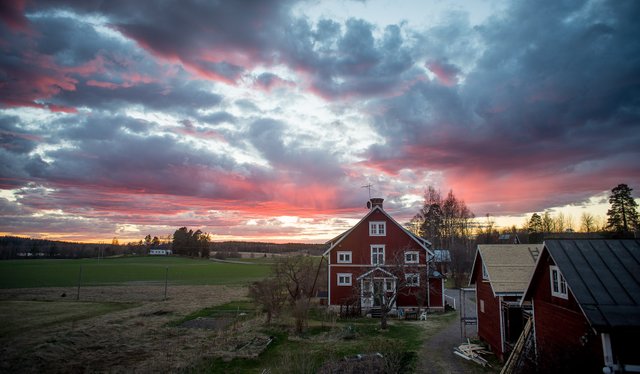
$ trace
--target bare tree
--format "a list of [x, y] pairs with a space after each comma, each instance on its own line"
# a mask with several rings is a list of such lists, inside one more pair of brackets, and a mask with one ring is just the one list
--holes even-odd
[[261, 306], [266, 313], [266, 323], [270, 324], [273, 315], [279, 312], [287, 299], [287, 294], [282, 283], [280, 283], [278, 278], [272, 277], [253, 283], [249, 288], [249, 297], [254, 300], [257, 304]]
[[278, 259], [274, 268], [274, 275], [278, 282], [283, 285], [287, 298], [292, 309], [295, 322], [295, 328], [296, 332], [302, 332], [306, 324], [311, 297], [313, 296], [320, 272], [321, 263], [316, 265], [313, 258], [308, 256], [285, 256]]
[[594, 215], [588, 212], [583, 212], [580, 219], [581, 221], [581, 230], [584, 232], [588, 233], [596, 231], [595, 229], [596, 225], [595, 219]]
[[428, 268], [423, 264], [414, 263], [406, 256], [411, 252], [416, 252], [412, 247], [394, 252], [390, 258], [386, 258], [384, 264], [377, 268], [372, 269], [358, 278], [357, 282], [353, 288], [354, 292], [353, 300], [366, 300], [374, 308], [380, 308], [380, 328], [384, 330], [388, 329], [388, 315], [395, 307], [399, 296], [415, 298], [417, 307], [423, 307], [426, 301], [427, 293]]

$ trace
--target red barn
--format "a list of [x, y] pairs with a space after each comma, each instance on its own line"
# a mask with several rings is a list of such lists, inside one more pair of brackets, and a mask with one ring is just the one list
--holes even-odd
[[499, 244], [495, 245], [479, 245], [477, 249], [473, 267], [471, 273], [470, 286], [475, 284], [476, 292], [476, 299], [478, 331], [479, 338], [486, 342], [499, 359], [504, 360], [508, 355], [523, 329], [527, 306], [521, 306], [520, 301], [534, 268], [536, 259], [541, 248], [534, 245], [516, 245]]
[[402, 308], [427, 308], [444, 309], [444, 285], [442, 276], [431, 268], [433, 254], [429, 249], [431, 245], [428, 241], [413, 234], [396, 222], [383, 208], [383, 198], [373, 198], [368, 203], [369, 212], [352, 228], [329, 242], [330, 247], [324, 254], [328, 264], [328, 304], [333, 307], [348, 306], [362, 308], [363, 313], [379, 307], [386, 297], [395, 296], [395, 304], [390, 306], [392, 310]]
[[539, 372], [574, 372], [587, 373], [640, 372], [640, 355], [637, 350], [640, 333], [640, 240], [635, 240], [546, 240], [523, 300], [533, 303], [535, 344]]

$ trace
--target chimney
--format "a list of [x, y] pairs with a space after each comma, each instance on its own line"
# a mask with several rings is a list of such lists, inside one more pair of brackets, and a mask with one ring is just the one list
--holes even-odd
[[383, 210], [383, 203], [384, 199], [382, 198], [372, 198], [367, 202], [367, 206], [369, 209], [373, 209], [377, 206], [379, 206], [381, 210], [382, 208]]

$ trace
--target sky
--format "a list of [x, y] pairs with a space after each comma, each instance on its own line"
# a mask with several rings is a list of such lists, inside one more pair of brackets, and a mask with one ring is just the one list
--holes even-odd
[[640, 192], [640, 5], [639, 1], [501, 1], [495, 0], [369, 1], [113, 1], [19, 0], [0, 3], [0, 234], [75, 241], [139, 240], [148, 234], [166, 237], [182, 226], [209, 232], [215, 241], [323, 242], [349, 228], [365, 214], [368, 195], [385, 198], [385, 209], [399, 222], [407, 222], [420, 208], [427, 185], [447, 193], [450, 189], [479, 217], [492, 216], [499, 225], [521, 224], [533, 212], [569, 210], [576, 221], [580, 212], [606, 213], [608, 191], [622, 182]]

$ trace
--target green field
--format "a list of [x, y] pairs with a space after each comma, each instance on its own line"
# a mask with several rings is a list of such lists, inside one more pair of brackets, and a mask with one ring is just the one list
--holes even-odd
[[269, 264], [246, 264], [218, 263], [207, 260], [200, 260], [176, 257], [123, 257], [106, 259], [50, 260], [37, 259], [33, 260], [12, 260], [0, 261], [0, 288], [55, 287], [73, 286], [78, 284], [78, 279], [81, 271], [81, 285], [113, 285], [140, 282], [164, 282], [166, 273], [168, 276], [168, 283], [175, 284], [225, 285], [236, 285], [243, 284], [264, 278], [272, 270]]

